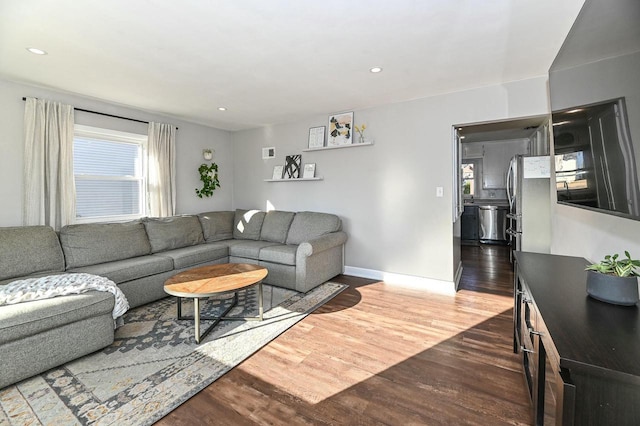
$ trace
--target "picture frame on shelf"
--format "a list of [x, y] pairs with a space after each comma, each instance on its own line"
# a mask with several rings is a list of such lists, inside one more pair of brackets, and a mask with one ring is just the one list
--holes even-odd
[[285, 161], [284, 172], [283, 179], [295, 179], [300, 178], [301, 166], [301, 155], [290, 155], [286, 156]]
[[303, 178], [307, 179], [308, 178], [313, 178], [315, 177], [315, 173], [316, 163], [308, 163], [304, 165], [303, 174]]
[[327, 146], [334, 146], [351, 145], [353, 140], [353, 112], [343, 112], [345, 113], [340, 113], [329, 116], [329, 127], [327, 139]]
[[319, 126], [310, 128], [309, 132], [308, 147], [310, 149], [316, 149], [324, 147], [326, 126]]
[[272, 179], [274, 180], [278, 180], [283, 179], [284, 167], [283, 165], [275, 165], [273, 169]]

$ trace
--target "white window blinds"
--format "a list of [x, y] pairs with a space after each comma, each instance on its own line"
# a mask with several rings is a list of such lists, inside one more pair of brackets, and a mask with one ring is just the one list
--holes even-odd
[[145, 178], [146, 174], [145, 153], [147, 136], [76, 125], [74, 141], [74, 174], [76, 189], [76, 222], [104, 220], [125, 220], [144, 216], [146, 212], [146, 185]]

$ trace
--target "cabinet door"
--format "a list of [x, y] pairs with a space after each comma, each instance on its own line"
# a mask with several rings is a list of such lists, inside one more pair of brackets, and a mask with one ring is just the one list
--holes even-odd
[[463, 214], [461, 220], [461, 236], [462, 240], [478, 240], [478, 206], [465, 206]]
[[484, 151], [482, 143], [462, 143], [463, 153], [463, 160], [468, 159], [478, 159], [483, 157]]
[[574, 425], [575, 387], [571, 382], [566, 371], [561, 371], [559, 365], [556, 365], [554, 357], [549, 355], [542, 341], [541, 340], [539, 353], [540, 355], [540, 364], [538, 381], [539, 390], [536, 411], [536, 425], [557, 425], [570, 426]]
[[511, 158], [515, 155], [520, 154], [529, 154], [529, 141], [525, 139], [523, 140], [516, 140], [500, 142], [492, 142], [484, 144], [483, 168], [483, 174], [482, 183], [483, 189], [502, 189], [506, 188], [506, 175]]

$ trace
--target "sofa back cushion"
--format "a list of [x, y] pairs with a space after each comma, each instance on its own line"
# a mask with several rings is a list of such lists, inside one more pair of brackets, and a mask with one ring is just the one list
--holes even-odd
[[216, 212], [212, 212], [200, 213], [198, 216], [202, 227], [204, 239], [208, 242], [218, 241], [232, 239], [233, 237], [234, 222], [235, 212], [231, 211], [218, 211]]
[[341, 228], [341, 221], [339, 217], [332, 214], [312, 212], [298, 212], [295, 216], [289, 230], [286, 242], [286, 244], [300, 244], [332, 232], [338, 232]]
[[145, 218], [143, 222], [151, 245], [151, 251], [154, 253], [184, 247], [201, 244], [204, 240], [201, 224], [197, 216], [175, 216], [164, 218]]
[[60, 240], [66, 261], [66, 268], [68, 269], [126, 259], [139, 256], [148, 255], [152, 250], [143, 224], [139, 221], [133, 221], [122, 223], [102, 223], [67, 225], [60, 230]]
[[277, 211], [273, 210], [266, 213], [263, 223], [260, 235], [260, 240], [284, 244], [287, 238], [288, 232], [295, 215], [295, 212]]
[[48, 226], [26, 226], [22, 227], [8, 227], [0, 228], [0, 280], [22, 277], [39, 272], [63, 272], [65, 267], [63, 254], [58, 237], [54, 230]]
[[247, 210], [237, 209], [235, 212], [233, 234], [233, 239], [238, 239], [259, 240], [261, 230], [265, 216], [264, 212], [257, 210]]

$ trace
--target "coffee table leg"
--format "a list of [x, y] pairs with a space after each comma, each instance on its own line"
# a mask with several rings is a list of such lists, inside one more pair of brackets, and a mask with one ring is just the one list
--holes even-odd
[[195, 337], [196, 343], [200, 343], [200, 315], [199, 298], [195, 297], [197, 298], [194, 298], [194, 319], [195, 333]]
[[263, 289], [262, 280], [258, 285], [259, 313], [259, 320], [262, 321], [263, 319]]

